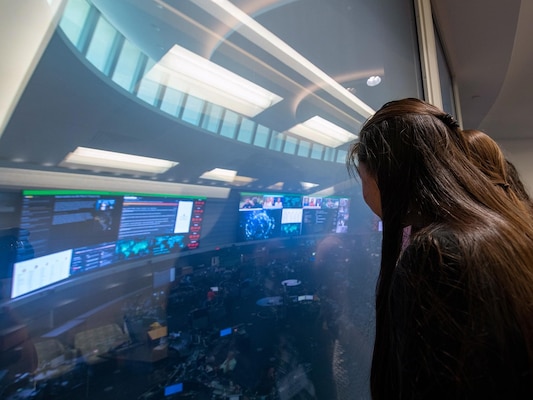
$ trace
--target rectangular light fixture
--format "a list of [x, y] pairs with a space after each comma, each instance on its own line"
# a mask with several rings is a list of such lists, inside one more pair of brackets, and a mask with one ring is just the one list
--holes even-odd
[[333, 123], [319, 116], [314, 116], [306, 121], [295, 126], [289, 129], [288, 132], [306, 139], [331, 147], [337, 147], [346, 143], [349, 143], [357, 139], [357, 136]]
[[282, 100], [281, 97], [238, 75], [178, 45], [174, 45], [151, 69], [144, 78], [146, 78], [179, 91], [231, 110], [248, 117], [253, 117]]
[[276, 190], [282, 190], [284, 186], [284, 182], [280, 181], [267, 187], [267, 189]]
[[163, 173], [178, 164], [178, 162], [171, 161], [128, 154], [83, 147], [77, 147], [74, 151], [68, 154], [59, 166], [70, 168], [81, 168], [99, 171], [126, 173], [136, 172], [137, 173], [154, 175]]
[[318, 184], [314, 183], [301, 181], [300, 183], [302, 187], [304, 190], [308, 190], [313, 188], [319, 186]]
[[211, 170], [205, 172], [199, 177], [202, 179], [207, 179], [220, 181], [230, 183], [236, 186], [243, 186], [252, 182], [256, 180], [255, 178], [246, 177], [237, 175], [237, 171], [233, 170], [219, 168], [215, 168]]
[[199, 177], [202, 179], [207, 179], [221, 181], [231, 183], [237, 175], [237, 171], [233, 170], [219, 168], [215, 168], [211, 170], [205, 172]]

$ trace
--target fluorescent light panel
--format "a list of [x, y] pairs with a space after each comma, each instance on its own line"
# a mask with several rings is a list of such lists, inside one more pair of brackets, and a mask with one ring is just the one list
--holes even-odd
[[233, 185], [238, 186], [244, 186], [253, 182], [257, 180], [257, 179], [249, 177], [243, 176], [236, 176], [233, 181]]
[[278, 182], [274, 184], [267, 187], [267, 189], [278, 190], [282, 190], [284, 186], [284, 182]]
[[237, 186], [243, 186], [252, 182], [257, 179], [243, 176], [237, 176], [237, 171], [233, 170], [218, 168], [214, 168], [213, 170], [204, 172], [200, 177], [202, 179], [207, 179], [221, 181], [231, 183]]
[[318, 184], [309, 182], [305, 182], [301, 181], [300, 183], [303, 189], [306, 190], [311, 189], [315, 187], [320, 186]]
[[60, 166], [72, 168], [83, 168], [92, 167], [91, 169], [102, 171], [119, 172], [136, 172], [150, 174], [160, 174], [177, 165], [178, 162], [114, 152], [84, 147], [77, 147], [74, 152], [69, 153], [61, 163]]
[[174, 45], [148, 73], [146, 78], [201, 99], [226, 108], [249, 117], [253, 117], [268, 108], [282, 100], [281, 97], [210, 61], [178, 45]]
[[357, 136], [346, 130], [319, 116], [314, 116], [308, 120], [289, 129], [288, 132], [324, 145], [331, 147], [337, 147], [343, 144], [352, 142], [353, 140], [357, 139]]
[[200, 177], [200, 178], [204, 179], [208, 179], [226, 182], [233, 182], [234, 179], [237, 174], [237, 172], [238, 171], [219, 168], [214, 168], [213, 170], [207, 171], [203, 173]]

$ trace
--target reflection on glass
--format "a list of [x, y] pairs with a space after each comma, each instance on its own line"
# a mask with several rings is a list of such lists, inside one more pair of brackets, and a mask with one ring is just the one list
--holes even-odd
[[[344, 163], [349, 143], [370, 113], [392, 98], [421, 96], [412, 5], [409, 0], [379, 1], [338, 1], [198, 2], [67, 0], [60, 23], [0, 138], [0, 307], [0, 399], [218, 399], [261, 400], [318, 399], [344, 400], [367, 399], [374, 327], [374, 289], [379, 268], [381, 223], [364, 204], [359, 183], [348, 176]], [[60, 162], [78, 147], [169, 160], [173, 168], [150, 175], [119, 168], [107, 171], [91, 165], [73, 171]], [[327, 123], [295, 135], [290, 129], [317, 116]], [[231, 99], [252, 86], [257, 91], [237, 108]], [[197, 61], [185, 82], [180, 68], [188, 56]], [[383, 79], [377, 87], [369, 87], [366, 80], [377, 74]], [[337, 126], [348, 132], [336, 137]], [[270, 100], [262, 104], [265, 91]]]

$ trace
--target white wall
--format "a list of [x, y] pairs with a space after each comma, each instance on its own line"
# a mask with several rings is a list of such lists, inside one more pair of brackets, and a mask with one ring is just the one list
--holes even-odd
[[498, 143], [502, 149], [508, 160], [512, 162], [520, 173], [520, 176], [529, 193], [533, 196], [533, 140], [499, 140]]

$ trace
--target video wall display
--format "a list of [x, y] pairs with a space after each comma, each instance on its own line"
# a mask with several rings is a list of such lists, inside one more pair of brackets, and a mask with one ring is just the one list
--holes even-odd
[[22, 196], [21, 219], [18, 241], [19, 247], [13, 269], [11, 298], [14, 298], [39, 289], [81, 273], [106, 267], [131, 260], [178, 252], [199, 247], [205, 203], [205, 198], [164, 195], [79, 191], [24, 191]]
[[250, 193], [245, 192], [240, 194], [239, 213], [239, 241], [261, 240], [274, 238], [333, 233], [347, 233], [348, 227], [350, 198], [344, 197], [319, 197], [303, 195], [284, 194]]

